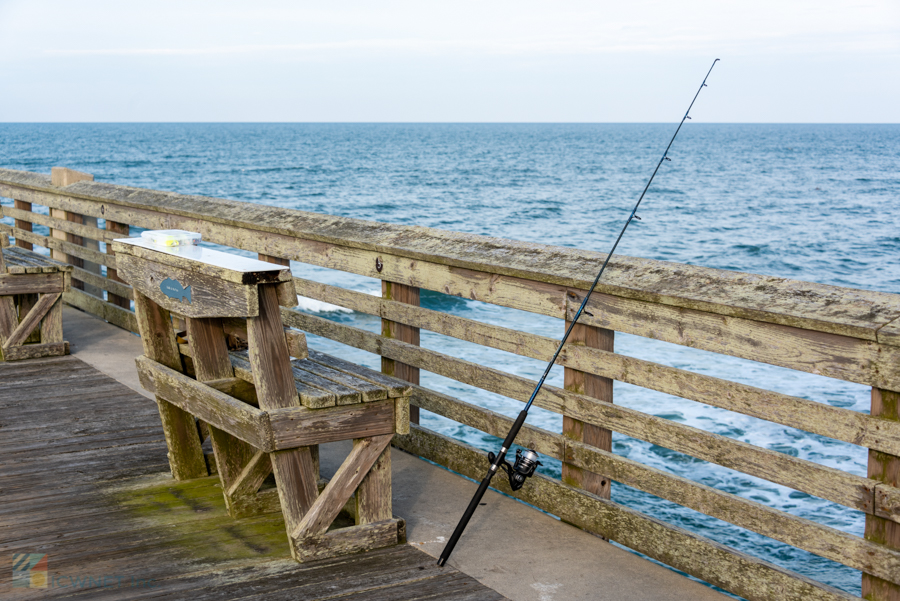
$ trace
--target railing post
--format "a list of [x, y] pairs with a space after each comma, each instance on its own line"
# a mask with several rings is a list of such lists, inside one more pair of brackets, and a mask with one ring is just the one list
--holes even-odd
[[[100, 277], [102, 275], [101, 264], [83, 259], [83, 269]], [[87, 293], [102, 299], [103, 295], [103, 289], [99, 287], [83, 282], [83, 290]], [[82, 238], [81, 245], [88, 249], [93, 250], [99, 253], [100, 249], [99, 241], [88, 238]], [[93, 216], [81, 215], [82, 224], [89, 227], [98, 228], [98, 218]]]
[[[869, 449], [868, 477], [891, 486], [900, 486], [900, 457]], [[865, 539], [878, 543], [892, 549], [900, 549], [900, 524], [875, 515], [866, 514], [865, 531]], [[900, 421], [900, 392], [891, 391], [877, 388], [872, 388], [871, 416], [893, 421]], [[862, 596], [871, 601], [900, 601], [900, 586], [867, 573], [862, 573]]]
[[[27, 315], [38, 300], [38, 294], [21, 294], [18, 298], [18, 313], [20, 322]], [[33, 224], [28, 221], [15, 219], [15, 227], [29, 232], [33, 232]], [[22, 201], [18, 200], [14, 200], [14, 207], [17, 209], [30, 212], [32, 211], [32, 203]], [[28, 344], [40, 342], [40, 330], [38, 328], [30, 334], [23, 344]], [[16, 246], [29, 250], [33, 250], [33, 244], [29, 242], [22, 240], [17, 237]]]
[[[122, 237], [129, 237], [130, 233], [130, 228], [129, 224], [116, 222], [107, 220], [105, 226], [106, 230], [122, 235]], [[119, 296], [110, 292], [107, 296], [108, 302], [126, 309], [130, 309], [130, 300], [126, 297]], [[119, 277], [116, 269], [111, 268], [107, 268], [107, 279], [122, 283], [127, 283]], [[111, 243], [106, 243], [106, 254], [111, 255], [115, 255]]]
[[[93, 175], [61, 167], [52, 167], [51, 172], [51, 184], [58, 187], [65, 187], [80, 181], [93, 181]], [[51, 249], [51, 255], [53, 259], [68, 263], [80, 268], [84, 268], [84, 261], [80, 258], [71, 256], [63, 251]], [[69, 221], [74, 223], [83, 224], [83, 219], [82, 215], [59, 209], [50, 208], [50, 215], [55, 218]], [[51, 229], [51, 237], [79, 245], [83, 245], [82, 237], [59, 230]], [[77, 279], [73, 273], [72, 284], [73, 288], [84, 290], [84, 283]]]
[[[382, 280], [382, 298], [419, 306], [420, 302], [420, 289], [418, 288]], [[382, 319], [382, 336], [419, 346], [420, 342], [420, 332], [419, 328], [384, 319]], [[382, 357], [382, 372], [417, 385], [420, 383], [420, 373], [418, 368], [390, 359]], [[410, 406], [410, 422], [419, 424], [419, 408], [415, 406]]]
[[[15, 222], [15, 227], [24, 231], [33, 232], [33, 224], [27, 221], [16, 219]], [[18, 200], [14, 200], [14, 206], [16, 209], [25, 211], [32, 212], [32, 203]], [[33, 244], [24, 240], [18, 239], [18, 236], [15, 244], [19, 247], [29, 250], [33, 250]]]
[[[157, 396], [157, 401], [164, 433], [168, 448], [168, 457], [173, 477], [177, 480], [185, 480], [199, 478], [209, 475], [196, 423], [194, 417], [179, 407]], [[181, 356], [172, 326], [170, 312], [134, 289], [135, 312], [145, 356], [173, 370], [180, 372], [184, 371]]]
[[259, 260], [279, 265], [290, 266], [290, 260], [274, 256], [258, 253], [258, 258]]
[[[579, 371], [566, 367], [564, 371], [564, 385], [566, 390], [595, 398], [607, 402], [613, 402], [613, 383], [611, 379]], [[606, 451], [612, 451], [612, 431], [563, 415], [563, 434], [569, 439], [591, 445]], [[569, 485], [579, 487], [603, 498], [610, 498], [610, 481], [608, 477], [581, 469], [563, 461], [562, 468], [562, 480]], [[566, 345], [586, 346], [610, 352], [614, 352], [614, 331], [596, 327], [579, 324], [573, 330]], [[568, 295], [570, 303], [580, 302], [580, 298], [573, 299], [571, 291]], [[572, 323], [567, 321], [566, 328]]]

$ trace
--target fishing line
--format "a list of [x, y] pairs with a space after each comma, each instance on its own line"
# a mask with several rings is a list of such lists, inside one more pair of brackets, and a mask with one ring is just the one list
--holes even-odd
[[510, 465], [506, 459], [506, 455], [525, 421], [529, 410], [577, 322], [604, 272], [609, 262], [632, 220], [639, 219], [636, 212], [663, 162], [670, 159], [667, 155], [684, 122], [690, 118], [689, 113], [701, 90], [707, 86], [706, 81], [714, 66], [720, 59], [716, 58], [708, 71], [666, 148], [592, 284], [543, 373], [523, 410], [519, 414], [504, 441], [498, 454], [489, 453], [488, 458], [491, 464], [489, 469], [446, 545], [438, 561], [439, 567], [445, 564], [488, 488], [492, 479], [500, 468], [506, 473], [513, 491], [520, 489], [540, 464], [537, 453], [533, 450], [517, 450], [514, 464]]

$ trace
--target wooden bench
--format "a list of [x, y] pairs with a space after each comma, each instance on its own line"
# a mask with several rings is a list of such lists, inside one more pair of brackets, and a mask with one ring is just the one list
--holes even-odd
[[9, 361], [69, 354], [68, 343], [63, 340], [62, 307], [62, 294], [70, 289], [72, 265], [63, 264], [23, 248], [9, 246], [6, 234], [0, 234], [0, 360]]
[[[133, 286], [136, 314], [145, 353], [136, 363], [143, 387], [156, 394], [168, 446], [170, 465], [175, 479], [191, 479], [209, 474], [202, 444], [207, 432], [229, 513], [236, 518], [279, 509], [284, 515], [292, 556], [301, 562], [397, 544], [405, 538], [405, 524], [391, 512], [390, 442], [394, 434], [409, 432], [409, 396], [412, 390], [407, 383], [315, 351], [308, 351], [303, 333], [284, 329], [279, 307], [297, 305], [291, 272], [286, 267], [197, 247], [179, 251], [157, 248], [139, 239], [113, 241], [119, 276]], [[353, 449], [329, 483], [318, 480], [318, 444], [353, 439]], [[340, 512], [348, 509], [356, 525], [328, 530]], [[175, 333], [171, 321], [172, 313], [184, 317], [185, 332]], [[270, 474], [274, 475], [275, 489], [263, 487]]]

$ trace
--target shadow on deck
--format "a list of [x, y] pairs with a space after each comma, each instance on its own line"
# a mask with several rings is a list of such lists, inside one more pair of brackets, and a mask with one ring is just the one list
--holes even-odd
[[[387, 600], [444, 599], [503, 600], [502, 596], [455, 569], [436, 567], [433, 557], [408, 545], [301, 565], [290, 559], [284, 526], [280, 513], [238, 520], [228, 517], [217, 476], [180, 483], [171, 479], [157, 407], [131, 389], [76, 358], [64, 357], [18, 363], [0, 363], [0, 544], [4, 560], [0, 565], [0, 595], [5, 599], [85, 598], [94, 599], [348, 599]], [[22, 588], [11, 581], [13, 554], [47, 555], [46, 588]], [[42, 584], [37, 564], [26, 584]]]

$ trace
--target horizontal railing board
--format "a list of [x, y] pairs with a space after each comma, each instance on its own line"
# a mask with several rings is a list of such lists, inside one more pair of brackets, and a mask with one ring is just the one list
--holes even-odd
[[[495, 477], [492, 483], [495, 488], [557, 516], [564, 521], [599, 534], [684, 572], [752, 601], [806, 601], [813, 599], [824, 601], [851, 601], [859, 598], [784, 569], [618, 504], [537, 474], [518, 493], [512, 493], [504, 477]], [[483, 453], [449, 438], [412, 425], [410, 435], [395, 437], [396, 446], [476, 480], [482, 479], [489, 465]]]
[[[868, 513], [873, 513], [875, 488], [878, 483], [873, 480], [715, 434], [638, 411], [545, 385], [536, 398], [535, 405], [559, 414], [565, 415], [707, 461], [780, 484]], [[287, 325], [493, 392], [521, 401], [528, 400], [536, 382], [427, 349], [380, 336], [370, 332], [310, 315], [283, 309], [282, 316]]]
[[[592, 315], [584, 315], [579, 321], [584, 324], [628, 333], [700, 349], [829, 377], [892, 390], [900, 389], [900, 347], [838, 334], [807, 330], [786, 325], [753, 321], [646, 302], [595, 294], [589, 301], [587, 309]], [[583, 296], [569, 302], [567, 313], [570, 319], [574, 316]]]
[[[107, 218], [151, 228], [179, 227], [200, 232], [209, 241], [335, 269], [342, 270], [500, 305], [562, 318], [565, 313], [568, 293], [582, 294], [556, 285], [419, 261], [347, 247], [338, 246], [276, 234], [261, 236], [252, 230], [219, 224], [209, 220], [193, 219], [138, 209], [109, 206], [93, 206], [92, 211], [100, 214], [101, 207]], [[792, 348], [802, 347], [811, 336], [809, 331], [731, 317], [730, 324], [742, 326], [741, 337], [730, 336], [729, 330], [721, 327], [723, 316], [694, 310], [654, 305], [655, 311], [675, 315], [675, 319], [657, 320], [657, 327], [651, 328], [638, 319], [623, 317], [616, 326], [619, 331], [652, 337], [790, 368], [833, 376], [887, 389], [900, 389], [900, 356], [900, 348], [861, 341], [851, 344], [852, 337], [820, 334], [815, 338], [817, 346], [851, 353], [848, 357], [835, 354], [812, 364], [803, 355], [777, 354], [766, 348], [772, 337], [772, 329]], [[616, 298], [619, 309], [631, 307], [629, 314], [640, 315], [650, 303], [624, 298]], [[68, 210], [85, 210], [61, 196], [42, 201], [60, 203]], [[685, 332], [695, 324], [700, 328], [696, 334], [685, 339]], [[762, 340], [754, 337], [755, 329], [768, 325], [770, 330], [760, 329]], [[708, 336], [707, 332], [718, 327], [719, 337]]]
[[[894, 582], [900, 582], [900, 551], [891, 550], [867, 540], [714, 488], [662, 471], [549, 431], [526, 425], [519, 434], [519, 444], [568, 463], [689, 508], [848, 566]], [[417, 385], [410, 401], [419, 407], [502, 439], [513, 425], [513, 419]]]
[[75, 257], [101, 264], [112, 268], [116, 267], [114, 255], [110, 255], [59, 239], [32, 233], [15, 227], [0, 223], [0, 231], [17, 239], [23, 240], [47, 248], [60, 251]]
[[77, 289], [72, 288], [63, 295], [63, 300], [73, 306], [131, 332], [138, 333], [137, 321], [134, 312], [125, 309]]
[[[41, 204], [47, 204], [23, 196], [29, 191], [143, 209], [148, 209], [240, 227], [377, 252], [386, 252], [410, 259], [426, 261], [582, 289], [588, 287], [605, 256], [601, 253], [411, 226], [394, 225], [206, 197], [183, 195], [95, 182], [80, 182], [61, 189], [51, 186], [47, 175], [0, 169], [0, 195]], [[878, 329], [900, 316], [900, 299], [896, 295], [795, 281], [774, 277], [620, 256], [612, 261], [605, 279], [598, 290], [610, 294], [652, 302], [874, 340]]]
[[133, 290], [131, 286], [87, 271], [81, 268], [75, 267], [72, 272], [73, 278], [80, 280], [86, 283], [129, 299], [133, 301]]
[[[568, 345], [561, 353], [557, 363], [567, 367], [726, 409], [851, 443], [900, 455], [900, 423], [874, 417], [854, 411], [762, 389], [622, 355], [582, 346]], [[481, 345], [545, 361], [549, 360], [558, 345], [558, 340], [485, 323], [433, 310], [295, 277], [295, 288], [300, 295]]]
[[61, 219], [35, 212], [21, 210], [10, 207], [2, 207], [3, 216], [44, 226], [87, 238], [104, 242], [109, 242], [122, 236], [106, 230]]
[[[420, 408], [497, 437], [503, 439], [515, 420], [494, 411], [488, 410], [440, 392], [415, 384], [410, 399], [412, 403]], [[517, 445], [534, 450], [544, 455], [563, 461], [566, 456], [566, 446], [569, 441], [564, 435], [548, 431], [535, 426], [524, 424], [516, 441]]]

